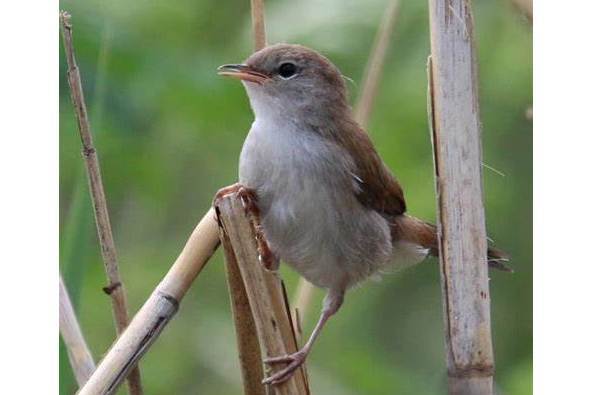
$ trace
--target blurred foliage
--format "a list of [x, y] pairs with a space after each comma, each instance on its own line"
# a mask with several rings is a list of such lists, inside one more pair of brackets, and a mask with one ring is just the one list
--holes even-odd
[[[249, 1], [141, 1], [87, 0], [61, 2], [60, 7], [72, 13], [75, 44], [100, 159], [119, 256], [132, 312], [137, 310], [175, 259], [197, 221], [207, 209], [216, 190], [235, 181], [239, 151], [253, 117], [241, 85], [234, 81], [216, 77], [216, 66], [245, 59], [251, 51]], [[516, 395], [532, 393], [532, 125], [524, 115], [532, 100], [532, 27], [505, 1], [475, 0], [474, 4], [478, 46], [484, 162], [504, 173], [504, 177], [484, 168], [489, 235], [512, 255], [516, 274], [491, 273], [492, 311], [498, 393]], [[445, 369], [439, 277], [434, 259], [406, 271], [386, 276], [380, 283], [368, 283], [350, 293], [340, 313], [330, 323], [313, 352], [308, 366], [314, 394], [441, 394], [445, 392]], [[426, 119], [426, 59], [429, 52], [427, 1], [403, 1], [369, 131], [381, 154], [405, 187], [410, 213], [431, 220], [436, 216], [431, 148]], [[222, 259], [219, 252], [206, 268], [184, 300], [180, 312], [140, 364], [147, 394], [240, 394], [241, 387]], [[61, 269], [78, 309], [81, 324], [96, 359], [100, 358], [115, 337], [108, 298], [100, 291], [105, 282], [80, 154], [80, 145], [69, 97], [62, 48], [60, 52], [60, 169]], [[296, 42], [318, 49], [334, 61], [346, 75], [359, 82], [386, 0], [266, 1], [268, 42]], [[64, 352], [60, 359], [60, 394], [72, 394], [76, 388]], [[290, 292], [295, 288], [298, 275], [282, 267]], [[314, 307], [307, 325], [308, 334], [318, 311]], [[354, 99], [360, 86], [351, 83], [351, 94]], [[317, 292], [315, 303], [319, 304], [323, 293]]]

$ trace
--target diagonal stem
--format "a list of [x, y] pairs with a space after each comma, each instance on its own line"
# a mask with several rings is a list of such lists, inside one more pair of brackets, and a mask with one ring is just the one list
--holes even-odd
[[376, 97], [388, 48], [399, 10], [400, 4], [400, 0], [388, 0], [387, 7], [377, 32], [373, 46], [365, 69], [362, 88], [356, 107], [355, 113], [355, 117], [363, 128], [367, 128], [370, 117], [375, 97]]
[[154, 290], [148, 299], [136, 314], [126, 330], [115, 341], [85, 385], [79, 390], [78, 395], [114, 394], [123, 380], [127, 376], [131, 369], [149, 349], [176, 313], [181, 302], [190, 287], [219, 245], [218, 228], [213, 209], [210, 209], [196, 226], [183, 249], [165, 276]]
[[84, 338], [67, 290], [65, 286], [61, 274], [59, 280], [59, 323], [60, 333], [65, 344], [72, 369], [77, 382], [80, 388], [87, 381], [95, 369], [95, 364], [92, 355]]

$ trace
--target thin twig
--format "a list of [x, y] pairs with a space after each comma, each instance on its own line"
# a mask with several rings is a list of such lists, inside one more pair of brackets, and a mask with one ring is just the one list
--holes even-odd
[[210, 209], [195, 228], [182, 251], [166, 275], [130, 323], [128, 327], [112, 346], [84, 387], [80, 390], [79, 395], [113, 394], [131, 369], [148, 350], [177, 311], [180, 303], [189, 288], [219, 245], [218, 227], [213, 209]]
[[[400, 0], [388, 0], [387, 7], [375, 37], [373, 46], [368, 58], [364, 73], [362, 89], [356, 106], [355, 113], [356, 119], [363, 128], [367, 127], [383, 70], [390, 39], [392, 35], [399, 10], [400, 4]], [[300, 341], [302, 334], [302, 328], [309, 311], [310, 304], [313, 299], [313, 295], [316, 288], [302, 277], [298, 282], [297, 290], [294, 295], [293, 324], [297, 331], [297, 337]]]
[[61, 275], [59, 277], [59, 326], [61, 335], [65, 345], [73, 372], [79, 387], [83, 386], [95, 369], [95, 364], [91, 353], [84, 338], [66, 288]]
[[482, 166], [487, 169], [491, 171], [500, 176], [505, 177], [506, 177], [506, 174], [499, 170], [485, 163], [482, 163]]
[[[64, 238], [60, 242], [60, 262], [65, 268], [64, 275], [68, 282], [69, 293], [74, 306], [78, 306], [78, 297], [80, 284], [88, 264], [88, 259], [83, 259], [84, 251], [90, 237], [91, 225], [88, 215], [92, 210], [91, 202], [86, 191], [87, 187], [86, 172], [85, 168], [81, 168], [76, 173], [73, 190], [68, 211], [61, 234]], [[101, 36], [95, 75], [94, 91], [90, 113], [95, 125], [102, 120], [105, 95], [107, 68], [111, 45], [110, 24], [105, 21]]]
[[372, 50], [365, 69], [362, 88], [356, 108], [355, 115], [356, 118], [363, 128], [367, 128], [374, 101], [376, 96], [389, 44], [400, 7], [400, 0], [388, 0], [387, 8], [384, 14], [376, 35]]
[[431, 57], [428, 63], [428, 93], [429, 115], [433, 145], [439, 218], [438, 224], [441, 277], [449, 385], [449, 395], [492, 395], [494, 363], [490, 321], [490, 300], [488, 280], [487, 245], [483, 199], [481, 163], [481, 131], [477, 85], [477, 65], [473, 34], [474, 30], [471, 3], [466, 0], [430, 0]]
[[[89, 118], [87, 112], [79, 69], [76, 62], [73, 43], [71, 17], [67, 12], [61, 12], [60, 16], [64, 45], [68, 67], [68, 81], [81, 139], [83, 156], [85, 163], [94, 210], [101, 251], [109, 284], [103, 290], [111, 296], [112, 307], [117, 335], [121, 334], [128, 324], [128, 316], [126, 294], [119, 272], [117, 257], [101, 176], [101, 172], [97, 153], [93, 143]], [[136, 367], [130, 374], [128, 381], [128, 385], [131, 395], [143, 395], [139, 371]]]
[[251, 13], [252, 25], [254, 40], [254, 48], [256, 52], [266, 46], [266, 38], [264, 18], [264, 0], [251, 0]]
[[[285, 355], [297, 351], [297, 346], [289, 315], [289, 311], [281, 281], [276, 273], [265, 270], [259, 262], [253, 225], [245, 209], [241, 200], [236, 194], [224, 196], [218, 203], [216, 207], [220, 224], [228, 238], [223, 238], [224, 243], [231, 242], [224, 248], [233, 251], [239, 268], [254, 319], [261, 348], [261, 354], [270, 357]], [[308, 385], [304, 369], [300, 368], [292, 377], [285, 382], [274, 387], [277, 395], [309, 394]], [[274, 372], [283, 366], [273, 366]]]

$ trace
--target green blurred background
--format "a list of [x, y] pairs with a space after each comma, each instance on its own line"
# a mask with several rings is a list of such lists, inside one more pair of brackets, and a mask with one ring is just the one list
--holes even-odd
[[[176, 1], [144, 1], [89, 0], [60, 2], [60, 7], [71, 12], [75, 43], [104, 180], [124, 282], [127, 288], [131, 312], [136, 312], [179, 253], [194, 226], [208, 208], [217, 189], [236, 181], [238, 154], [253, 117], [241, 84], [215, 75], [217, 65], [244, 60], [252, 50], [249, 1], [180, 0]], [[506, 175], [484, 169], [488, 234], [513, 256], [514, 274], [491, 272], [492, 313], [497, 387], [499, 394], [531, 394], [532, 383], [532, 125], [525, 114], [532, 102], [532, 27], [507, 0], [475, 0], [474, 7], [478, 43], [484, 162]], [[328, 325], [308, 361], [314, 394], [444, 394], [446, 381], [439, 276], [435, 259], [351, 291], [341, 311]], [[429, 50], [427, 1], [403, 0], [368, 131], [382, 156], [404, 185], [410, 213], [432, 221], [436, 217], [431, 147], [426, 118], [426, 60]], [[240, 378], [222, 258], [219, 251], [204, 270], [184, 300], [178, 314], [140, 364], [146, 394], [241, 394]], [[75, 303], [84, 333], [96, 359], [100, 358], [115, 338], [109, 300], [100, 289], [106, 282], [96, 236], [74, 115], [69, 99], [63, 50], [60, 46], [60, 268]], [[326, 54], [354, 82], [349, 84], [352, 99], [357, 97], [364, 65], [387, 0], [355, 1], [271, 0], [266, 2], [268, 42], [302, 43]], [[60, 394], [72, 394], [76, 388], [64, 350], [60, 345]], [[318, 312], [323, 293], [317, 291], [305, 333], [309, 334]], [[290, 293], [294, 291], [299, 277], [286, 267], [282, 269]]]

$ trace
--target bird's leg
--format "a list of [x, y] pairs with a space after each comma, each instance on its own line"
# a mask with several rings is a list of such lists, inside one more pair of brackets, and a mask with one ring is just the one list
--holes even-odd
[[226, 196], [232, 194], [236, 194], [240, 198], [244, 208], [250, 216], [254, 229], [260, 263], [268, 270], [277, 270], [279, 263], [278, 259], [271, 250], [264, 235], [261, 224], [259, 207], [257, 205], [257, 196], [254, 190], [246, 187], [239, 183], [234, 184], [221, 189], [215, 194], [213, 205], [216, 206], [219, 201]]
[[322, 311], [319, 319], [310, 337], [303, 347], [295, 353], [282, 356], [266, 358], [263, 362], [267, 364], [288, 363], [286, 367], [264, 380], [262, 384], [279, 384], [289, 379], [295, 372], [305, 361], [313, 345], [329, 318], [339, 310], [343, 302], [345, 290], [341, 289], [330, 289], [324, 300]]

